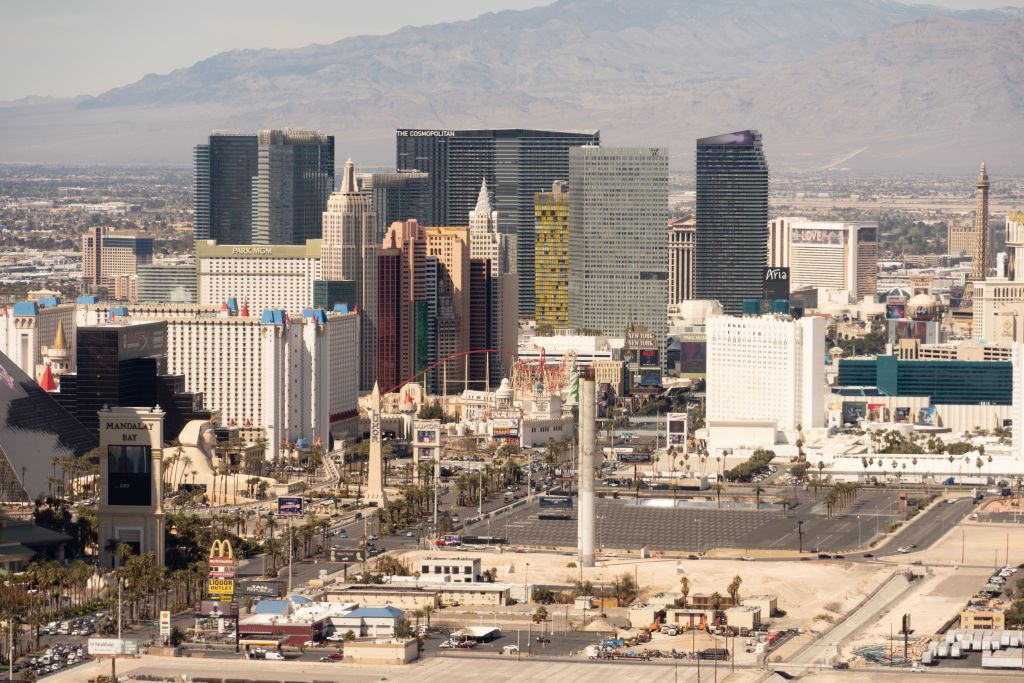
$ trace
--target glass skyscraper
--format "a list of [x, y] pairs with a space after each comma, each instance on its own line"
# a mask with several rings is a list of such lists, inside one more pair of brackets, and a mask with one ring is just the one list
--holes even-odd
[[253, 179], [252, 202], [252, 244], [302, 245], [309, 239], [319, 239], [322, 233], [322, 216], [334, 187], [334, 137], [316, 131], [296, 129], [259, 131], [258, 138], [257, 173]]
[[360, 173], [357, 178], [360, 191], [371, 195], [378, 225], [378, 241], [382, 240], [392, 223], [414, 219], [422, 225], [431, 225], [426, 222], [430, 212], [430, 204], [431, 190], [428, 173], [415, 171], [401, 171], [394, 173]]
[[209, 137], [207, 144], [196, 145], [194, 149], [194, 231], [196, 240], [214, 239], [223, 244], [250, 244], [252, 239], [252, 184], [257, 168], [257, 135], [248, 134], [215, 133]]
[[[623, 337], [631, 323], [645, 327], [649, 332], [657, 349], [657, 358], [648, 358], [649, 365], [663, 367], [667, 329], [668, 263], [664, 235], [668, 217], [668, 155], [666, 150], [655, 148], [612, 148], [588, 146], [570, 150], [569, 180], [568, 325], [584, 333]], [[660, 376], [651, 380], [660, 383]]]
[[421, 220], [428, 226], [465, 226], [469, 213], [475, 207], [481, 182], [485, 180], [494, 193], [494, 207], [502, 217], [501, 232], [510, 236], [510, 260], [517, 272], [519, 293], [519, 316], [532, 317], [535, 311], [534, 281], [535, 277], [534, 252], [535, 238], [533, 193], [550, 191], [553, 180], [565, 180], [568, 176], [568, 149], [585, 145], [599, 145], [600, 131], [570, 132], [516, 129], [472, 130], [435, 130], [399, 129], [396, 133], [397, 166], [398, 170], [416, 170], [429, 173], [431, 201], [427, 215]]
[[757, 131], [749, 130], [698, 139], [696, 154], [696, 239], [695, 298], [719, 300], [726, 314], [737, 315], [742, 312], [743, 299], [763, 299], [763, 270], [767, 264], [768, 242], [768, 168], [763, 151], [761, 134]]

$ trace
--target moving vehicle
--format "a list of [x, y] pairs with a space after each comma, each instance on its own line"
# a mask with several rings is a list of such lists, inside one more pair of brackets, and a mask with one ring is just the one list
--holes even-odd
[[285, 658], [283, 654], [279, 652], [275, 651], [269, 651], [265, 653], [265, 659], [270, 660], [284, 660]]

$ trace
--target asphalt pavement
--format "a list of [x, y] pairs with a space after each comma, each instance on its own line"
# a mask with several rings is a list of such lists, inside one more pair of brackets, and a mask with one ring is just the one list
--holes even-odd
[[899, 547], [915, 547], [921, 550], [932, 545], [974, 510], [971, 498], [961, 498], [952, 503], [938, 501], [930, 508], [919, 513], [917, 518], [900, 530], [891, 538], [873, 552], [877, 555], [889, 555], [896, 554]]

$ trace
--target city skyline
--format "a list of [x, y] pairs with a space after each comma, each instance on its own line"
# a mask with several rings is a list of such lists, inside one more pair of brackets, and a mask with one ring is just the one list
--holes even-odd
[[[0, 571], [5, 572], [0, 668], [11, 681], [203, 680], [221, 683], [359, 677], [399, 681], [598, 680], [645, 683], [800, 678], [808, 683], [906, 678], [996, 681], [1024, 665], [1024, 365], [1024, 142], [1012, 134], [1024, 114], [1024, 8], [981, 9], [992, 0], [946, 0], [939, 6], [884, 0], [384, 0], [375, 6], [323, 0], [148, 3], [42, 0], [0, 7], [17, 73], [0, 90], [123, 83], [97, 96], [0, 103]], [[46, 39], [26, 40], [45, 19]]]

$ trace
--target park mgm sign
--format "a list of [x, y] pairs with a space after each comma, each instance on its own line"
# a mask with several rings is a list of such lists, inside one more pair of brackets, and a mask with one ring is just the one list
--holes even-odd
[[211, 599], [227, 602], [232, 600], [235, 590], [235, 580], [237, 568], [237, 562], [234, 556], [233, 549], [230, 540], [216, 540], [212, 543], [208, 559], [208, 580], [207, 591]]
[[164, 513], [162, 505], [162, 458], [164, 413], [159, 406], [151, 408], [115, 407], [98, 410], [100, 433], [100, 498], [97, 508], [102, 567], [112, 567], [116, 565], [115, 548], [128, 545], [133, 554], [155, 553], [157, 565], [164, 565]]

